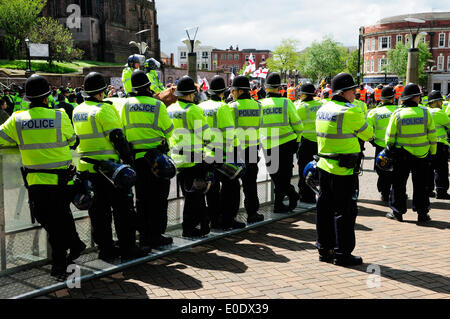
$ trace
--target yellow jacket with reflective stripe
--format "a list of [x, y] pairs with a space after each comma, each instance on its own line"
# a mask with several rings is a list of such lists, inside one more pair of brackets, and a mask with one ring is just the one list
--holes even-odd
[[[41, 107], [34, 107], [29, 110], [15, 112], [0, 128], [0, 145], [7, 146], [18, 145], [21, 155], [23, 166], [30, 169], [63, 169], [68, 167], [72, 162], [72, 157], [69, 146], [74, 145], [76, 141], [76, 137], [69, 118], [62, 108], [57, 110]], [[52, 185], [57, 185], [58, 178], [56, 174], [40, 173], [30, 173], [27, 177], [27, 181], [30, 186], [35, 184]]]
[[[109, 135], [113, 130], [122, 128], [119, 114], [113, 105], [103, 102], [85, 101], [74, 109], [72, 118], [75, 131], [80, 139], [80, 143], [77, 150], [81, 157], [86, 157], [99, 160], [106, 160], [110, 159], [118, 161], [119, 157], [112, 144], [109, 139]], [[78, 167], [78, 171], [87, 171], [94, 173], [93, 165], [80, 160]]]
[[448, 104], [445, 110], [445, 112], [449, 117], [450, 115], [450, 104]]
[[203, 111], [208, 124], [210, 128], [210, 142], [205, 147], [211, 152], [207, 155], [213, 157], [219, 152], [222, 152], [224, 160], [227, 153], [231, 153], [233, 150], [235, 134], [234, 123], [231, 111], [227, 104], [222, 101], [209, 100], [199, 104], [199, 106]]
[[235, 141], [235, 147], [240, 143], [241, 148], [245, 149], [251, 146], [255, 146], [259, 145], [259, 131], [261, 123], [261, 105], [259, 102], [252, 99], [238, 99], [237, 101], [233, 102], [229, 105], [232, 111], [233, 120], [236, 131], [236, 136], [239, 142]]
[[427, 156], [430, 151], [432, 155], [436, 154], [437, 142], [436, 131], [433, 119], [430, 112], [427, 107], [413, 106], [415, 107], [402, 106], [393, 113], [390, 119], [386, 133], [385, 140], [387, 146], [394, 146], [397, 148], [403, 148], [413, 155], [419, 158], [423, 158]]
[[447, 132], [450, 128], [450, 117], [440, 108], [429, 108], [429, 110], [433, 118], [436, 130], [437, 140], [437, 142], [443, 143], [447, 145], [450, 145], [448, 141], [447, 140]]
[[375, 143], [379, 146], [384, 148], [386, 147], [385, 140], [386, 130], [389, 123], [390, 118], [393, 113], [398, 107], [395, 105], [382, 105], [370, 110], [367, 116], [367, 121], [374, 129], [373, 139]]
[[30, 109], [29, 108], [29, 103], [25, 102], [22, 98], [17, 96], [14, 100], [14, 105], [13, 112], [24, 110]]
[[153, 92], [158, 93], [159, 93], [164, 90], [164, 86], [159, 79], [157, 72], [154, 70], [149, 70], [151, 71], [147, 73], [147, 76], [151, 84], [150, 88]]
[[[204, 142], [210, 138], [209, 126], [208, 125], [202, 109], [193, 103], [188, 103], [178, 100], [177, 103], [170, 105], [168, 109], [169, 116], [173, 122], [174, 130], [170, 139], [171, 151], [171, 156], [178, 168], [186, 168], [195, 166], [197, 164], [202, 162], [202, 155], [204, 151]], [[192, 161], [188, 154], [193, 153], [197, 154]]]
[[[335, 156], [338, 154], [356, 154], [361, 152], [360, 144], [358, 138], [367, 141], [372, 137], [373, 131], [372, 126], [368, 124], [360, 107], [347, 103], [333, 100], [325, 104], [319, 109], [316, 115], [316, 128], [318, 147], [318, 153], [327, 156]], [[352, 175], [355, 170], [338, 166], [338, 160], [325, 158], [319, 158], [318, 167], [332, 174], [339, 175]]]
[[356, 99], [351, 103], [353, 104], [360, 107], [362, 112], [363, 112], [363, 114], [367, 117], [368, 112], [368, 108], [366, 103], [360, 100]]
[[295, 105], [297, 109], [297, 113], [299, 117], [302, 122], [304, 128], [302, 136], [310, 141], [317, 142], [316, 129], [315, 122], [316, 118], [316, 114], [319, 109], [323, 104], [320, 100], [307, 101], [309, 102], [297, 101]]
[[[160, 101], [148, 96], [137, 96], [128, 98], [122, 109], [121, 116], [122, 124], [125, 130], [127, 141], [130, 142], [135, 150], [142, 149], [149, 149], [156, 148], [164, 139], [168, 140], [172, 133], [174, 128], [173, 124], [168, 114], [165, 104]], [[140, 152], [136, 154], [136, 159], [142, 158], [146, 152]]]
[[303, 125], [297, 113], [294, 105], [291, 100], [281, 97], [269, 97], [260, 101], [262, 113], [262, 118], [260, 131], [261, 143], [265, 149], [270, 149], [286, 143], [292, 140], [296, 139], [300, 140], [303, 130]]
[[134, 70], [132, 69], [134, 68], [126, 67], [128, 68], [124, 68], [122, 72], [122, 81], [125, 93], [127, 94], [133, 91], [132, 90], [131, 76]]

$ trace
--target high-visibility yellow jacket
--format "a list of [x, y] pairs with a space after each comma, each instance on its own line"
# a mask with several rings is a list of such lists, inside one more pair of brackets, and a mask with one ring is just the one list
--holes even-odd
[[296, 111], [294, 104], [288, 98], [278, 97], [269, 97], [260, 101], [262, 113], [262, 118], [260, 131], [261, 143], [265, 149], [270, 149], [286, 143], [293, 140], [300, 140], [303, 130], [303, 125]]
[[131, 76], [134, 70], [133, 68], [127, 67], [128, 68], [124, 68], [122, 72], [122, 81], [125, 93], [127, 94], [133, 91], [132, 89]]
[[373, 139], [376, 145], [384, 148], [386, 147], [385, 140], [386, 130], [388, 126], [390, 118], [392, 114], [398, 107], [396, 105], [392, 105], [386, 104], [388, 105], [381, 105], [375, 108], [370, 110], [367, 116], [367, 122], [372, 126], [374, 130]]
[[435, 125], [437, 138], [437, 142], [443, 143], [447, 145], [450, 145], [448, 141], [447, 140], [447, 132], [450, 128], [450, 117], [440, 108], [429, 108], [429, 110], [433, 118], [434, 123]]
[[307, 139], [313, 142], [317, 142], [316, 129], [315, 120], [316, 122], [316, 114], [317, 112], [323, 104], [320, 100], [314, 100], [306, 102], [301, 101], [297, 101], [295, 104], [299, 117], [302, 122], [304, 128], [302, 136]]
[[[111, 104], [104, 102], [85, 101], [74, 109], [72, 118], [75, 131], [80, 139], [80, 143], [77, 149], [77, 151], [81, 156], [98, 160], [106, 160], [110, 159], [115, 161], [119, 161], [119, 156], [109, 138], [109, 134], [114, 130], [118, 129], [122, 130], [122, 126], [118, 112]], [[88, 171], [95, 174], [94, 165], [81, 160], [78, 165], [78, 171]]]
[[[173, 123], [169, 117], [165, 104], [160, 101], [148, 96], [137, 96], [128, 98], [122, 109], [121, 116], [122, 124], [125, 130], [125, 134], [128, 142], [130, 142], [135, 150], [146, 150], [156, 148], [164, 139], [168, 140], [174, 129]], [[136, 159], [142, 158], [146, 152], [136, 152]]]
[[[15, 112], [0, 128], [0, 146], [9, 146], [18, 145], [24, 168], [39, 170], [66, 169], [72, 162], [72, 157], [69, 146], [75, 145], [76, 137], [69, 118], [62, 108], [57, 110], [42, 107], [34, 107], [28, 110]], [[28, 185], [58, 185], [58, 177], [56, 174], [42, 173], [29, 173], [27, 176]]]
[[355, 99], [352, 103], [353, 104], [360, 107], [361, 109], [361, 110], [365, 116], [366, 118], [368, 113], [368, 108], [366, 103], [360, 100]]
[[[259, 133], [261, 122], [261, 105], [259, 102], [252, 99], [239, 99], [229, 105], [231, 109], [236, 132], [236, 136], [242, 149], [245, 149], [252, 146], [257, 146], [260, 144], [259, 137], [260, 139]], [[237, 146], [238, 142], [235, 142], [235, 146]]]
[[151, 71], [147, 73], [147, 76], [151, 84], [150, 88], [153, 92], [158, 93], [159, 93], [164, 90], [164, 86], [161, 82], [156, 71], [154, 70], [149, 70]]
[[29, 108], [29, 103], [25, 102], [21, 97], [17, 96], [14, 100], [14, 105], [13, 112], [24, 110], [30, 109]]
[[[209, 126], [201, 108], [193, 103], [188, 103], [179, 100], [174, 104], [170, 105], [168, 109], [169, 116], [173, 122], [174, 130], [170, 139], [171, 151], [171, 156], [178, 168], [185, 168], [192, 167], [202, 162], [202, 157], [204, 153], [204, 146], [210, 138]], [[192, 153], [196, 154], [191, 158]]]
[[[332, 157], [341, 154], [357, 154], [361, 152], [360, 144], [358, 138], [367, 141], [373, 136], [373, 127], [367, 123], [360, 108], [350, 103], [346, 103], [333, 100], [325, 104], [319, 109], [316, 115], [316, 130], [319, 155], [323, 155]], [[332, 174], [339, 175], [350, 175], [354, 174], [354, 169], [342, 167], [338, 165], [338, 159], [325, 158], [321, 157], [318, 163], [318, 167]]]
[[437, 139], [435, 125], [430, 111], [425, 107], [416, 106], [412, 107], [404, 106], [397, 109], [392, 115], [390, 119], [386, 133], [385, 140], [387, 146], [394, 146], [397, 148], [403, 148], [410, 153], [419, 158], [425, 158], [430, 152], [432, 155], [436, 154], [437, 145]]

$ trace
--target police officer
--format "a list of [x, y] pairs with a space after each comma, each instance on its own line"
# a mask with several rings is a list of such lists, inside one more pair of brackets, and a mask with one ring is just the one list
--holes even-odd
[[[218, 166], [226, 162], [233, 163], [234, 124], [230, 108], [223, 100], [226, 88], [224, 79], [220, 76], [214, 76], [211, 81], [209, 90], [210, 100], [200, 103], [199, 106], [203, 111], [211, 132], [211, 138], [210, 143], [206, 146], [209, 155]], [[245, 223], [240, 222], [235, 219], [239, 210], [240, 200], [240, 185], [238, 177], [232, 179], [216, 170], [215, 178], [216, 182], [212, 188], [207, 194], [208, 214], [211, 221], [211, 227], [225, 230], [230, 229], [245, 228]]]
[[[84, 78], [84, 88], [86, 97], [85, 102], [79, 105], [74, 109], [73, 116], [74, 129], [81, 140], [77, 150], [81, 157], [78, 166], [78, 171], [87, 173], [94, 186], [95, 194], [92, 206], [88, 210], [91, 222], [94, 242], [98, 245], [100, 259], [107, 260], [113, 259], [119, 256], [124, 260], [145, 256], [146, 252], [136, 248], [133, 200], [133, 195], [130, 188], [123, 190], [116, 187], [104, 176], [100, 173], [92, 161], [112, 160], [118, 163], [120, 158], [125, 164], [133, 164], [134, 158], [123, 132], [119, 114], [110, 102], [103, 101], [107, 85], [103, 76], [96, 72], [91, 72]], [[111, 223], [113, 214], [114, 223], [119, 243], [119, 249], [116, 248], [113, 241]]]
[[[279, 92], [279, 88], [281, 85], [281, 76], [277, 73], [272, 73], [267, 77], [266, 84], [267, 97], [261, 101], [262, 119], [260, 132], [261, 142], [266, 160], [266, 166], [274, 184], [274, 192], [275, 196], [274, 207], [274, 213], [285, 213], [292, 210], [297, 207], [299, 196], [293, 185], [291, 185], [293, 162], [293, 158], [298, 149], [298, 142], [301, 138], [303, 130], [303, 125], [297, 113], [294, 105], [289, 98], [283, 98]], [[289, 198], [289, 206], [284, 205], [283, 200], [287, 195]]]
[[178, 172], [178, 181], [184, 196], [183, 218], [182, 227], [183, 231], [182, 236], [191, 238], [204, 236], [210, 233], [210, 228], [205, 198], [205, 193], [208, 189], [206, 178], [209, 169], [203, 160], [204, 152], [204, 142], [208, 137], [209, 131], [209, 127], [203, 111], [198, 105], [194, 104], [194, 100], [197, 89], [193, 80], [188, 76], [184, 76], [178, 82], [175, 94], [178, 98], [177, 102], [169, 106], [168, 111], [169, 115], [174, 125], [174, 131], [170, 139], [171, 151], [171, 155], [176, 165]]
[[[79, 144], [67, 114], [61, 109], [56, 110], [50, 109], [48, 105], [49, 87], [47, 80], [43, 76], [33, 75], [25, 82], [25, 90], [26, 98], [31, 102], [29, 110], [15, 112], [0, 128], [0, 145], [18, 145], [23, 163], [22, 172], [29, 197], [31, 214], [44, 228], [48, 234], [49, 242], [52, 248], [52, 263], [51, 276], [65, 277], [67, 264], [78, 258], [86, 247], [77, 234], [73, 218], [70, 209], [70, 203], [73, 197], [72, 191], [74, 170], [70, 148], [74, 148]], [[70, 250], [69, 256], [66, 255], [69, 248]]]
[[450, 199], [450, 195], [447, 193], [449, 186], [449, 180], [448, 175], [449, 171], [448, 166], [448, 155], [450, 143], [447, 140], [447, 133], [450, 127], [450, 119], [449, 117], [442, 108], [444, 98], [439, 90], [433, 90], [428, 97], [429, 110], [433, 118], [436, 130], [437, 138], [437, 148], [435, 157], [433, 159], [430, 177], [430, 185], [429, 192], [433, 191], [435, 184], [436, 186], [436, 199]]
[[356, 85], [351, 75], [346, 73], [341, 73], [332, 78], [332, 100], [321, 107], [316, 114], [316, 128], [318, 144], [318, 154], [320, 158], [318, 164], [320, 192], [317, 203], [317, 214], [316, 218], [317, 240], [316, 245], [319, 251], [319, 260], [340, 265], [358, 265], [362, 263], [362, 258], [351, 254], [355, 246], [355, 236], [354, 229], [357, 213], [356, 201], [354, 198], [358, 177], [357, 173], [359, 169], [357, 165], [361, 150], [358, 139], [367, 140], [372, 137], [373, 129], [366, 121], [360, 108], [351, 104], [355, 98]]
[[23, 99], [25, 94], [25, 90], [22, 88], [20, 88], [18, 93], [19, 94], [15, 96], [14, 101], [14, 105], [13, 112], [19, 111], [21, 110], [25, 110], [29, 109], [29, 103], [28, 103]]
[[259, 132], [261, 120], [261, 106], [258, 102], [253, 100], [250, 95], [250, 84], [248, 78], [244, 76], [237, 76], [232, 80], [231, 92], [235, 101], [230, 104], [231, 109], [236, 131], [237, 138], [240, 145], [235, 142], [235, 154], [239, 154], [239, 157], [244, 161], [246, 168], [245, 174], [241, 177], [243, 190], [245, 198], [244, 205], [247, 215], [247, 223], [249, 224], [265, 220], [263, 215], [258, 213], [259, 207], [259, 202], [257, 190], [257, 182], [259, 155]]
[[125, 93], [128, 94], [133, 91], [132, 90], [131, 77], [132, 73], [136, 70], [139, 70], [140, 66], [140, 62], [139, 57], [135, 54], [128, 56], [127, 66], [126, 64], [127, 67], [123, 69], [122, 74], [122, 81]]
[[309, 83], [304, 83], [300, 88], [299, 95], [299, 99], [295, 104], [298, 115], [304, 127], [303, 135], [302, 135], [299, 148], [297, 152], [297, 159], [299, 175], [299, 181], [298, 185], [299, 189], [300, 201], [308, 203], [316, 203], [315, 193], [306, 185], [304, 176], [302, 174], [305, 167], [309, 162], [313, 160], [313, 156], [317, 154], [317, 141], [315, 121], [317, 112], [323, 104], [322, 102], [314, 99], [315, 92], [316, 90], [313, 84]]
[[393, 212], [389, 212], [386, 217], [400, 221], [403, 221], [403, 216], [407, 211], [407, 204], [406, 185], [410, 172], [412, 173], [413, 189], [413, 211], [418, 212], [418, 222], [425, 222], [431, 220], [428, 214], [430, 207], [428, 193], [427, 176], [432, 155], [436, 155], [436, 147], [437, 141], [435, 125], [430, 111], [425, 107], [419, 106], [421, 91], [417, 84], [409, 83], [405, 88], [401, 96], [402, 106], [393, 113], [390, 119], [386, 133], [385, 139], [387, 150], [387, 156], [394, 159], [393, 170], [393, 183], [390, 195], [389, 205]]
[[[395, 91], [389, 86], [382, 88], [381, 97], [381, 104], [370, 111], [367, 117], [367, 121], [374, 129], [373, 139], [371, 141], [372, 145], [375, 146], [375, 157], [386, 147], [385, 138], [386, 130], [392, 113], [397, 109], [397, 105], [394, 104]], [[384, 202], [388, 202], [392, 184], [392, 172], [381, 170], [378, 166], [374, 165], [374, 168], [378, 176], [377, 187], [378, 190], [381, 194], [381, 198]]]
[[167, 227], [167, 220], [168, 198], [170, 190], [170, 179], [163, 176], [158, 176], [153, 173], [149, 162], [152, 151], [156, 150], [162, 153], [168, 153], [167, 141], [173, 132], [174, 127], [164, 104], [153, 97], [153, 92], [150, 88], [151, 84], [144, 71], [136, 70], [131, 77], [132, 87], [138, 93], [131, 93], [122, 109], [121, 120], [126, 133], [126, 138], [133, 146], [135, 157], [134, 167], [138, 176], [135, 187], [136, 193], [136, 209], [139, 222], [140, 242], [141, 247], [149, 246], [155, 248], [173, 243], [172, 237], [163, 237]]
[[151, 84], [150, 89], [155, 93], [159, 93], [163, 91], [164, 90], [164, 86], [161, 82], [156, 71], [156, 69], [160, 68], [160, 63], [156, 60], [153, 58], [151, 58], [146, 60], [144, 65], [145, 71], [146, 73], [147, 71], [147, 76]]

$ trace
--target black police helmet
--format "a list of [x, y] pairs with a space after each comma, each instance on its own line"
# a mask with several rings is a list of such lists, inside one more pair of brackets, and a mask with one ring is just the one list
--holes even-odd
[[208, 93], [212, 95], [216, 95], [225, 92], [226, 88], [225, 80], [221, 77], [221, 76], [217, 75], [213, 77], [210, 84], [210, 88], [208, 89]]
[[408, 100], [416, 96], [421, 96], [421, 92], [419, 87], [417, 84], [413, 83], [410, 83], [405, 86], [405, 87], [400, 98], [402, 101]]
[[132, 73], [131, 78], [132, 87], [137, 90], [139, 89], [141, 90], [146, 88], [150, 86], [151, 84], [145, 72], [141, 70], [137, 70]]
[[300, 91], [299, 94], [315, 95], [315, 90], [316, 90], [313, 84], [309, 83], [305, 83], [300, 87]]
[[333, 93], [331, 94], [336, 95], [337, 95], [342, 92], [356, 88], [359, 85], [355, 84], [353, 77], [350, 74], [346, 73], [340, 73], [334, 77], [331, 82], [331, 88]]
[[394, 98], [395, 94], [395, 93], [394, 89], [390, 86], [387, 86], [383, 88], [381, 92], [381, 96], [380, 99], [383, 100], [389, 100]]
[[39, 75], [35, 74], [32, 75], [32, 76], [28, 78], [25, 84], [25, 98], [30, 101], [36, 99], [41, 99], [46, 97], [50, 95], [51, 93], [48, 81], [43, 77]]
[[[232, 86], [231, 89], [233, 90], [235, 89], [250, 90], [250, 83], [248, 78], [244, 76], [238, 76], [234, 78], [232, 82]], [[267, 88], [267, 85], [266, 86]]]
[[277, 73], [270, 73], [268, 76], [265, 84], [267, 88], [279, 88], [281, 85], [281, 78], [279, 74]]
[[440, 91], [438, 90], [433, 90], [428, 96], [428, 103], [430, 103], [434, 101], [444, 100], [444, 99]]
[[191, 77], [187, 76], [183, 76], [178, 82], [176, 92], [173, 94], [176, 96], [186, 96], [193, 93], [197, 92], [197, 89], [195, 85], [194, 81]]
[[90, 72], [84, 79], [84, 92], [85, 92], [87, 96], [92, 96], [97, 94], [103, 91], [107, 88], [107, 85], [105, 79], [102, 74], [101, 74], [97, 72]]

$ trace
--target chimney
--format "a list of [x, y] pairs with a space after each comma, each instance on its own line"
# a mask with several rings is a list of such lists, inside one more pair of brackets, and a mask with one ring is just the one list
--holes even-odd
[[170, 55], [170, 66], [173, 66], [174, 64], [174, 55], [172, 52]]

